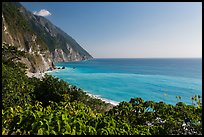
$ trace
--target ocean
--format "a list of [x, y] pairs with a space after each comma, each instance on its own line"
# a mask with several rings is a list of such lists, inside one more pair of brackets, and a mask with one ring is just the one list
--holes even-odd
[[144, 101], [150, 100], [158, 102], [163, 101], [168, 104], [172, 104], [175, 105], [178, 101], [177, 96], [181, 96], [181, 100], [178, 100], [189, 104], [193, 104], [189, 97], [193, 97], [195, 95], [202, 95], [202, 58], [174, 59], [142, 59], [140, 58], [136, 59], [93, 59], [84, 61], [76, 62], [62, 62], [54, 64], [58, 67], [64, 66], [66, 69], [49, 72], [47, 73], [63, 80], [82, 89], [90, 94], [94, 95], [113, 104], [117, 104], [122, 101], [130, 101], [131, 98], [141, 97]]

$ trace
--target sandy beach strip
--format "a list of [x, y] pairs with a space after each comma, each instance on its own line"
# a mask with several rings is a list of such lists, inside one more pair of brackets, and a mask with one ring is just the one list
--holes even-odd
[[102, 100], [103, 101], [106, 103], [109, 103], [113, 105], [114, 106], [118, 105], [120, 103], [115, 101], [114, 101], [103, 98], [102, 98], [98, 95], [94, 95], [88, 92], [83, 90], [86, 94], [93, 98]]

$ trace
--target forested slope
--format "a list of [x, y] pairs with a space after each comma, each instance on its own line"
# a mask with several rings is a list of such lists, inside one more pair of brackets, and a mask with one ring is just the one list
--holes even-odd
[[123, 102], [109, 110], [106, 108], [110, 105], [98, 99], [93, 99], [80, 89], [54, 77], [46, 75], [42, 80], [35, 78], [28, 78], [25, 74], [25, 66], [18, 61], [21, 56], [25, 56], [25, 53], [12, 46], [7, 46], [4, 42], [2, 45], [2, 135], [13, 135], [17, 134], [24, 135], [52, 135], [50, 134], [59, 135], [195, 135], [202, 134], [202, 105], [200, 101], [200, 96], [196, 96], [192, 98], [192, 105], [187, 105], [179, 101], [175, 106], [161, 102], [145, 101], [140, 98], [134, 98], [130, 99], [130, 102]]

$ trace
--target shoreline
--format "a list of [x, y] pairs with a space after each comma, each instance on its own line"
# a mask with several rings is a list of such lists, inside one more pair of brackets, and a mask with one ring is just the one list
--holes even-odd
[[[89, 96], [92, 98], [99, 99], [105, 102], [106, 103], [108, 103], [112, 105], [112, 106], [116, 106], [120, 103], [116, 101], [115, 101], [100, 97], [100, 95], [95, 95], [89, 92], [82, 89], [83, 91], [84, 92]], [[31, 78], [31, 77], [35, 77], [41, 79], [46, 75], [44, 74], [46, 74], [50, 72], [54, 72], [59, 70], [63, 70], [61, 69], [52, 69], [54, 70], [49, 70], [41, 73], [41, 72], [34, 73], [28, 72], [26, 74], [27, 76]], [[51, 74], [47, 74], [49, 75]]]
[[44, 73], [38, 72], [36, 73], [26, 72], [26, 74], [29, 78], [36, 77], [34, 78], [39, 78], [40, 79], [44, 77]]
[[100, 95], [96, 95], [92, 94], [87, 91], [83, 90], [87, 95], [93, 98], [102, 100], [103, 101], [106, 103], [108, 103], [114, 106], [116, 106], [120, 103], [119, 102], [111, 100], [104, 98], [100, 97]]
[[62, 70], [60, 69], [52, 69], [54, 70], [49, 70], [42, 72], [33, 73], [29, 72], [26, 72], [26, 75], [31, 78], [31, 77], [35, 77], [41, 79], [43, 78], [46, 73], [53, 72], [58, 70]]

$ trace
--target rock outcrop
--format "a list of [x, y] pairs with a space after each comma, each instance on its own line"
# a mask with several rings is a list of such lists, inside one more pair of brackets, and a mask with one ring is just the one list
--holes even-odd
[[85, 60], [93, 57], [86, 51], [72, 38], [70, 36], [54, 25], [48, 20], [46, 18], [34, 15], [29, 11], [24, 8], [20, 3], [16, 2], [2, 2], [2, 41], [15, 46], [20, 50], [26, 52], [26, 57], [21, 59], [21, 62], [25, 63], [28, 68], [28, 72], [35, 73], [40, 73], [54, 68], [53, 62], [57, 62], [76, 61]]
[[2, 42], [5, 42], [18, 48], [18, 50], [25, 51], [26, 53], [26, 57], [21, 59], [21, 63], [22, 61], [28, 67], [28, 71], [33, 73], [42, 72], [43, 72], [49, 69], [52, 69], [52, 58], [51, 54], [46, 45], [40, 38], [36, 33], [32, 32], [23, 16], [20, 14], [15, 4], [11, 3], [3, 3], [2, 20]]
[[51, 23], [48, 19], [44, 18], [45, 17], [35, 15], [28, 11], [23, 7], [21, 7], [20, 10], [22, 14], [29, 23], [32, 28], [38, 36], [40, 36], [47, 45], [52, 55], [52, 58], [54, 62], [78, 61], [93, 58], [90, 54], [79, 45], [74, 39], [59, 28]]

